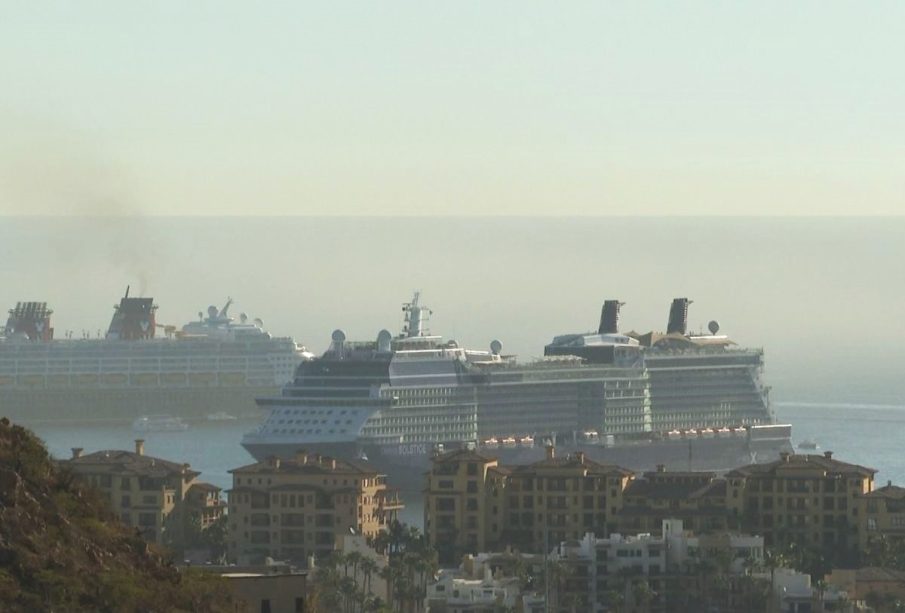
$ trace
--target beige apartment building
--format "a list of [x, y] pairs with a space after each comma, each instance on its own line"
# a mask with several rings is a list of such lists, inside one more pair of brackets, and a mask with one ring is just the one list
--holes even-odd
[[862, 549], [866, 549], [872, 540], [881, 537], [896, 541], [902, 541], [905, 537], [905, 489], [887, 482], [887, 484], [863, 495], [860, 500], [860, 523], [859, 528], [860, 544]]
[[565, 457], [556, 457], [554, 448], [548, 446], [546, 459], [527, 465], [508, 467], [500, 466], [497, 460], [471, 450], [458, 450], [434, 457], [427, 479], [425, 495], [425, 534], [444, 560], [456, 559], [463, 554], [496, 549], [510, 545], [524, 551], [542, 551], [546, 544], [580, 538], [587, 532], [603, 532], [615, 528], [616, 515], [622, 506], [622, 494], [633, 473], [622, 468], [592, 461], [579, 452]]
[[496, 459], [471, 450], [459, 450], [435, 456], [426, 478], [425, 503], [425, 534], [445, 562], [457, 560], [464, 554], [514, 547], [524, 552], [541, 552], [547, 544], [580, 539], [588, 532], [603, 537], [616, 532], [657, 534], [665, 518], [682, 519], [686, 527], [702, 535], [735, 529], [763, 536], [767, 546], [780, 546], [793, 541], [803, 546], [828, 547], [844, 552], [854, 552], [872, 533], [905, 537], [905, 489], [890, 486], [873, 491], [873, 469], [838, 461], [828, 452], [822, 455], [785, 454], [775, 462], [740, 467], [720, 477], [714, 473], [666, 471], [664, 467], [637, 476], [625, 469], [592, 461], [579, 452], [558, 458], [551, 447], [545, 460], [521, 466], [501, 466]]
[[630, 534], [659, 532], [665, 519], [681, 519], [686, 529], [701, 533], [722, 530], [737, 526], [727, 506], [727, 482], [712, 472], [668, 471], [661, 464], [656, 471], [646, 472], [628, 482], [623, 493], [623, 505], [617, 512], [617, 522], [619, 531]]
[[780, 459], [770, 463], [750, 465], [727, 472], [728, 488], [727, 504], [733, 514], [741, 518], [741, 523], [746, 530], [763, 535], [766, 546], [781, 546], [791, 542], [816, 547], [828, 547], [843, 551], [859, 547], [858, 527], [862, 519], [861, 499], [873, 490], [874, 469], [838, 461], [829, 451], [821, 455], [782, 454]]
[[82, 448], [72, 448], [72, 458], [61, 463], [84, 481], [98, 488], [108, 499], [114, 511], [125, 525], [136, 527], [148, 541], [179, 547], [184, 544], [187, 526], [194, 516], [206, 528], [223, 514], [225, 507], [220, 498], [220, 488], [198, 480], [200, 473], [191, 469], [189, 464], [180, 464], [144, 454], [144, 440], [136, 439], [134, 451], [107, 450], [84, 454]]
[[371, 539], [385, 529], [403, 507], [397, 493], [387, 490], [386, 477], [365, 462], [344, 461], [311, 453], [300, 452], [292, 459], [275, 458], [231, 470], [233, 486], [229, 493], [229, 526], [228, 557], [241, 564], [258, 563], [268, 557], [305, 564], [309, 556], [323, 557], [334, 550], [340, 535], [354, 533]]

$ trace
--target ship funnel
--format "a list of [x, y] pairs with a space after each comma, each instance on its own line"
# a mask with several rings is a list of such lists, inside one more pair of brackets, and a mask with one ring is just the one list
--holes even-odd
[[157, 305], [153, 304], [153, 298], [131, 298], [126, 295], [120, 301], [119, 305], [114, 306], [115, 311], [107, 332], [107, 338], [123, 340], [144, 340], [154, 338], [156, 327], [156, 315]]
[[672, 302], [670, 309], [667, 330], [667, 334], [677, 333], [685, 335], [687, 331], [688, 308], [692, 301], [687, 298], [675, 298]]
[[598, 334], [614, 334], [618, 332], [618, 321], [620, 308], [624, 303], [614, 300], [607, 300], [603, 303], [598, 331]]
[[51, 326], [51, 316], [54, 312], [43, 302], [18, 302], [14, 309], [9, 310], [9, 318], [3, 330], [8, 336], [16, 335], [29, 341], [48, 342], [52, 340], [54, 330]]

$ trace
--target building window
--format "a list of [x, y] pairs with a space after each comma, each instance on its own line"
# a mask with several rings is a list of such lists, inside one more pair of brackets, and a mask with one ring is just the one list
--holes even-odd
[[450, 512], [455, 511], [455, 498], [437, 498], [437, 511], [446, 512]]

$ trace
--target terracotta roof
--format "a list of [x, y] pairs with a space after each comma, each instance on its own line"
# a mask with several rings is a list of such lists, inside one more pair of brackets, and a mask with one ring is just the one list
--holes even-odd
[[727, 473], [727, 477], [747, 477], [757, 475], [777, 474], [787, 470], [810, 469], [821, 470], [831, 474], [857, 474], [861, 476], [873, 476], [877, 471], [871, 468], [840, 461], [826, 455], [806, 454], [790, 454], [787, 459], [780, 459], [766, 464], [754, 464], [738, 468]]
[[722, 479], [716, 479], [703, 485], [699, 483], [655, 483], [643, 478], [634, 480], [628, 484], [622, 495], [626, 498], [638, 496], [650, 499], [669, 499], [690, 500], [713, 496], [719, 496], [724, 497], [726, 493], [726, 481]]
[[[254, 473], [265, 474], [278, 472], [283, 473], [310, 474], [340, 474], [379, 475], [379, 471], [367, 462], [359, 460], [348, 460], [336, 459], [321, 455], [319, 459], [315, 454], [308, 454], [307, 461], [296, 458], [279, 460], [279, 467], [271, 460], [256, 463], [229, 470], [228, 473]], [[332, 460], [336, 462], [336, 468], [332, 468]]]
[[901, 500], [905, 499], [905, 488], [889, 484], [888, 485], [878, 488], [864, 495], [865, 497], [874, 498], [884, 498], [888, 499]]
[[497, 458], [485, 455], [475, 450], [462, 448], [450, 451], [439, 454], [433, 457], [432, 461], [436, 463], [443, 463], [457, 461], [470, 461], [486, 463], [496, 461]]
[[647, 471], [643, 473], [643, 477], [647, 478], [670, 477], [686, 477], [707, 478], [712, 479], [716, 476], [716, 472], [706, 471], [665, 471]]
[[582, 454], [571, 453], [567, 456], [544, 459], [534, 463], [527, 465], [527, 467], [517, 467], [516, 470], [524, 468], [534, 469], [539, 468], [579, 468], [583, 467], [593, 474], [607, 474], [618, 473], [625, 476], [633, 476], [634, 472], [617, 465], [601, 463], [591, 459]]
[[210, 491], [219, 492], [223, 489], [212, 484], [205, 482], [195, 482], [189, 489], [189, 491], [196, 490]]
[[[108, 472], [112, 474], [129, 473], [141, 476], [158, 477], [164, 477], [182, 474], [184, 465], [178, 463], [128, 451], [116, 450], [104, 450], [62, 461], [63, 464], [78, 467], [90, 467], [101, 472]], [[185, 474], [193, 478], [201, 474], [199, 471], [187, 470]]]

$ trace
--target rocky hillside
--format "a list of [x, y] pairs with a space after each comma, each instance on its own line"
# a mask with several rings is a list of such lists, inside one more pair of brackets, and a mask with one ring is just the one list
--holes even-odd
[[134, 532], [120, 524], [97, 492], [76, 482], [70, 473], [58, 468], [39, 439], [26, 429], [11, 424], [4, 417], [0, 422], [0, 607], [4, 611], [114, 611], [119, 612], [236, 611], [235, 604], [219, 578], [178, 572], [163, 556]]

